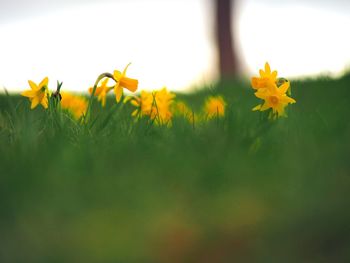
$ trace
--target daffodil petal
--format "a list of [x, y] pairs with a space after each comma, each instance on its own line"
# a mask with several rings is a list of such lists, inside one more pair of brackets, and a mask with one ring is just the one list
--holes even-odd
[[127, 65], [124, 69], [122, 75], [123, 76], [127, 75], [126, 74], [126, 72], [128, 68], [131, 64], [130, 62], [128, 65], [127, 63]]
[[275, 79], [277, 78], [278, 72], [276, 70], [271, 73], [271, 77]]
[[118, 85], [116, 85], [115, 90], [116, 99], [117, 103], [119, 103], [121, 99], [123, 91], [122, 87]]
[[285, 94], [289, 88], [290, 87], [290, 83], [288, 82], [286, 82], [282, 84], [279, 88], [279, 93], [281, 94]]
[[259, 83], [259, 78], [255, 77], [254, 76], [251, 80], [251, 85], [253, 89], [259, 89], [260, 88]]
[[287, 96], [283, 96], [281, 99], [281, 102], [286, 103], [291, 103], [292, 104], [297, 102], [294, 100], [294, 99]]
[[276, 110], [278, 114], [278, 116], [284, 116], [284, 107], [285, 106], [281, 105], [277, 107]]
[[46, 77], [40, 82], [39, 87], [40, 88], [47, 86], [46, 87], [48, 86], [48, 80], [49, 82], [48, 77]]
[[262, 79], [265, 75], [265, 72], [261, 69], [260, 68], [259, 73], [259, 74]]
[[27, 90], [25, 91], [24, 91], [20, 94], [23, 96], [31, 98], [35, 96], [35, 92], [32, 91], [34, 90]]
[[266, 91], [265, 93], [265, 88], [263, 91], [259, 91], [262, 89], [258, 89], [260, 90], [254, 93], [257, 98], [264, 99], [265, 100], [267, 96], [266, 92], [267, 93]]
[[114, 79], [117, 81], [119, 81], [122, 76], [122, 73], [120, 71], [116, 70], [115, 70], [113, 74]]
[[48, 108], [48, 99], [46, 99], [48, 98], [44, 99], [41, 101], [41, 105], [46, 109]]
[[271, 108], [271, 107], [267, 101], [265, 101], [265, 103], [261, 106], [260, 111], [264, 111], [270, 108]]
[[106, 102], [106, 94], [102, 93], [98, 96], [98, 101], [100, 101], [103, 108], [104, 106], [105, 108]]
[[128, 89], [129, 91], [134, 92], [137, 90], [138, 84], [138, 80], [130, 78], [124, 77], [122, 79], [121, 77], [120, 84], [121, 86]]
[[107, 87], [108, 81], [109, 83], [109, 78], [106, 78], [102, 81], [101, 86], [105, 87], [106, 85]]
[[28, 80], [29, 85], [31, 88], [31, 89], [35, 91], [39, 89], [38, 88], [37, 84], [30, 80]]
[[252, 110], [252, 111], [256, 111], [261, 109], [261, 105], [259, 105], [255, 106]]
[[265, 74], [271, 74], [271, 70], [270, 66], [268, 62], [266, 62], [265, 65]]
[[31, 101], [31, 109], [34, 109], [39, 103], [39, 98], [37, 97], [33, 97]]

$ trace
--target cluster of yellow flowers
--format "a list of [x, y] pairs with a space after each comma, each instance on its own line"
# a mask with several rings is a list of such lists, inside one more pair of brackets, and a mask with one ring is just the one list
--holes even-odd
[[130, 104], [136, 108], [131, 115], [136, 118], [148, 117], [153, 120], [158, 124], [169, 124], [174, 115], [183, 117], [192, 123], [200, 120], [209, 119], [216, 117], [223, 117], [225, 113], [225, 108], [226, 104], [224, 100], [221, 96], [211, 96], [206, 100], [204, 108], [204, 113], [199, 116], [194, 113], [183, 101], [175, 101], [176, 95], [168, 91], [164, 86], [161, 90], [150, 92], [142, 90], [139, 96], [129, 96], [125, 98], [124, 103], [130, 102]]
[[[60, 84], [55, 93], [50, 93], [48, 89], [48, 78], [46, 77], [37, 85], [32, 81], [28, 81], [31, 89], [20, 93], [31, 101], [31, 110], [41, 104], [46, 110], [49, 106], [49, 99], [53, 97], [61, 99], [59, 104], [61, 109], [66, 110], [77, 120], [89, 115], [89, 112], [93, 97], [97, 97], [97, 100], [101, 103], [102, 107], [106, 107], [106, 99], [109, 92], [113, 89], [115, 94], [116, 102], [119, 103], [123, 95], [123, 89], [125, 88], [132, 92], [136, 92], [138, 85], [138, 80], [126, 76], [126, 72], [130, 64], [128, 64], [122, 72], [116, 70], [112, 73], [103, 73], [98, 77], [94, 86], [89, 88], [90, 97], [90, 101], [83, 97], [66, 92], [60, 92]], [[149, 118], [160, 125], [166, 125], [170, 123], [174, 115], [181, 116], [193, 123], [199, 120], [209, 120], [213, 118], [219, 118], [225, 116], [226, 101], [220, 96], [211, 96], [206, 99], [202, 113], [198, 116], [182, 101], [175, 102], [176, 94], [169, 92], [165, 86], [161, 90], [150, 92], [142, 90], [139, 96], [126, 96], [123, 103], [129, 103], [135, 107], [131, 115], [137, 119], [144, 117]], [[290, 82], [282, 78], [277, 78], [277, 71], [272, 72], [268, 63], [265, 63], [265, 70], [260, 70], [260, 77], [253, 77], [251, 81], [252, 87], [256, 91], [254, 95], [264, 101], [252, 109], [263, 111], [271, 109], [270, 117], [276, 118], [281, 116], [285, 116], [285, 107], [289, 104], [295, 103], [295, 100], [287, 96], [288, 91], [290, 95]], [[111, 78], [114, 82], [113, 86], [108, 86], [108, 83]]]
[[[141, 91], [139, 96], [126, 96], [123, 103], [129, 103], [135, 107], [131, 115], [137, 119], [144, 117], [147, 117], [156, 122], [156, 124], [165, 125], [169, 124], [174, 115], [180, 115], [192, 122], [196, 120], [195, 115], [184, 102], [175, 102], [176, 95], [173, 93], [168, 91], [166, 87], [163, 87], [162, 89], [151, 92], [143, 90]], [[96, 87], [90, 87], [88, 92], [92, 95], [97, 96], [97, 100], [101, 102], [102, 107], [106, 107], [106, 99], [108, 92], [114, 88], [117, 103], [119, 102], [122, 96], [122, 89], [126, 87], [129, 91], [134, 92], [137, 90], [138, 82], [137, 80], [126, 77], [126, 71], [129, 65], [122, 72], [115, 71], [112, 77], [108, 73], [104, 74], [105, 79], [101, 78], [102, 82], [98, 87], [98, 80]], [[216, 97], [209, 97], [206, 102], [204, 110], [208, 119], [215, 117], [220, 117], [224, 116], [226, 103], [220, 95]], [[115, 86], [108, 86], [109, 78], [113, 78], [116, 83]]]
[[253, 111], [259, 110], [264, 111], [272, 108], [272, 112], [269, 117], [275, 118], [285, 116], [285, 108], [288, 104], [292, 104], [296, 102], [293, 98], [287, 96], [287, 92], [291, 93], [290, 88], [290, 82], [283, 78], [277, 78], [277, 71], [272, 72], [268, 63], [266, 61], [265, 67], [265, 71], [261, 69], [259, 72], [260, 77], [253, 77], [251, 81], [252, 88], [256, 91], [255, 96], [263, 100], [263, 104], [260, 104], [253, 108]]
[[[93, 88], [89, 88], [90, 94], [97, 96], [99, 101], [105, 106], [107, 93], [114, 88], [117, 103], [120, 101], [123, 93], [123, 88], [126, 88], [134, 93], [137, 89], [138, 85], [138, 80], [126, 77], [126, 70], [130, 64], [125, 67], [123, 72], [115, 70], [113, 74], [106, 73], [101, 75], [96, 83], [98, 84], [100, 80], [103, 80], [100, 87]], [[60, 106], [62, 110], [67, 110], [77, 120], [87, 115], [87, 112], [89, 108], [88, 101], [84, 97], [75, 95], [67, 92], [60, 92], [57, 90], [55, 94], [60, 97]], [[21, 95], [27, 97], [31, 102], [31, 109], [36, 108], [40, 103], [46, 110], [49, 105], [49, 99], [53, 97], [54, 94], [50, 93], [48, 86], [48, 77], [45, 77], [37, 86], [32, 80], [28, 80], [31, 90], [27, 90], [21, 93]], [[107, 86], [109, 78], [111, 78], [115, 81], [115, 85], [111, 87]]]
[[212, 96], [208, 98], [205, 103], [205, 111], [207, 115], [208, 118], [211, 119], [217, 117], [223, 117], [225, 113], [226, 102], [224, 100], [221, 96], [215, 96], [217, 97]]
[[171, 119], [173, 115], [171, 109], [175, 96], [176, 95], [168, 91], [166, 87], [165, 87], [158, 91], [149, 92], [142, 90], [139, 97], [136, 96], [132, 97], [127, 97], [124, 101], [126, 104], [129, 100], [131, 104], [137, 108], [132, 112], [132, 116], [137, 117], [149, 116], [152, 120], [156, 120], [159, 124], [164, 124], [168, 123]]
[[66, 92], [62, 92], [61, 95], [62, 96], [61, 103], [61, 108], [68, 111], [72, 114], [75, 119], [79, 119], [83, 116], [84, 116], [87, 109], [87, 101], [84, 97], [71, 94], [71, 93]]
[[[114, 71], [113, 75], [106, 73], [107, 74], [102, 74], [104, 79], [99, 87], [96, 87], [95, 92], [94, 91], [94, 87], [90, 87], [89, 89], [89, 93], [94, 95], [98, 97], [98, 101], [100, 101], [103, 107], [105, 106], [106, 102], [106, 98], [109, 91], [113, 89], [116, 97], [116, 100], [117, 104], [121, 100], [123, 93], [123, 88], [125, 88], [132, 92], [136, 91], [138, 87], [138, 80], [127, 77], [126, 76], [126, 72], [130, 64], [130, 62], [121, 73], [118, 69]], [[116, 85], [108, 87], [108, 82], [110, 78], [114, 80]]]
[[[46, 76], [37, 86], [33, 81], [29, 80], [28, 82], [30, 86], [31, 90], [27, 90], [21, 93], [21, 95], [27, 97], [31, 102], [31, 109], [33, 109], [40, 104], [47, 110], [49, 103], [49, 99], [52, 95], [48, 89], [48, 84], [49, 80]], [[79, 119], [84, 115], [87, 109], [87, 100], [81, 96], [77, 96], [67, 92], [60, 93], [61, 97], [61, 101], [60, 105], [62, 110], [66, 110], [71, 113], [74, 118]]]

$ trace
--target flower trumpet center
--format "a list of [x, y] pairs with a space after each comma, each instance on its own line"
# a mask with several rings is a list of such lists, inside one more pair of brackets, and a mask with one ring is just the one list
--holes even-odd
[[277, 105], [279, 102], [279, 100], [277, 96], [271, 96], [270, 95], [269, 100], [272, 105]]

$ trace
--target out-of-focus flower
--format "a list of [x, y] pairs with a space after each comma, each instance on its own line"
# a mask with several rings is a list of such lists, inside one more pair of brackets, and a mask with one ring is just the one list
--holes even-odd
[[65, 92], [61, 92], [62, 99], [61, 100], [61, 108], [68, 111], [73, 115], [75, 119], [79, 119], [83, 116], [86, 111], [88, 105], [87, 101], [84, 97], [71, 94], [72, 93]]
[[173, 116], [171, 106], [176, 95], [170, 92], [165, 87], [158, 91], [153, 91], [152, 93], [145, 91], [141, 91], [140, 97], [126, 97], [124, 103], [130, 101], [131, 104], [137, 108], [132, 112], [132, 116], [136, 117], [137, 116], [149, 116], [150, 119], [154, 120], [158, 124], [168, 124], [172, 117]]
[[114, 91], [116, 96], [116, 100], [118, 103], [121, 99], [123, 92], [123, 88], [125, 88], [132, 92], [134, 92], [137, 90], [138, 84], [138, 80], [126, 77], [126, 73], [128, 66], [129, 68], [130, 62], [125, 68], [122, 73], [120, 71], [116, 70], [115, 70], [113, 74], [113, 78], [115, 79], [116, 83], [114, 87]]
[[204, 110], [206, 114], [209, 119], [211, 118], [218, 117], [223, 117], [225, 114], [225, 109], [226, 103], [222, 97], [220, 96], [210, 96], [206, 101], [205, 103]]
[[131, 104], [137, 108], [132, 112], [132, 115], [133, 117], [138, 116], [150, 116], [150, 115], [152, 111], [153, 97], [152, 93], [142, 90], [140, 96], [141, 97], [128, 97], [123, 101], [125, 102], [130, 101]]
[[158, 120], [161, 124], [167, 124], [171, 119], [173, 115], [171, 111], [170, 107], [173, 102], [173, 101], [176, 96], [175, 94], [168, 91], [166, 87], [164, 87], [159, 91], [154, 91], [153, 94], [155, 101], [155, 103], [153, 103], [151, 114], [151, 118], [154, 119]]
[[175, 103], [175, 113], [179, 114], [180, 115], [186, 115], [190, 113], [191, 112], [187, 105], [182, 101], [179, 101]]
[[33, 109], [39, 104], [41, 104], [46, 110], [48, 107], [48, 80], [49, 82], [48, 77], [45, 77], [38, 85], [32, 81], [30, 79], [28, 82], [30, 86], [31, 90], [27, 90], [21, 93], [22, 96], [28, 97], [31, 102], [31, 109]]
[[[94, 96], [97, 96], [99, 101], [101, 102], [102, 107], [105, 107], [106, 103], [106, 99], [108, 92], [114, 87], [109, 87], [107, 86], [109, 79], [110, 78], [106, 78], [102, 81], [101, 86], [100, 86], [96, 88]], [[92, 94], [93, 89], [91, 86], [89, 89], [89, 93]]]
[[259, 98], [264, 100], [264, 104], [256, 106], [253, 110], [258, 110], [263, 111], [267, 110], [271, 108], [273, 112], [274, 115], [278, 117], [286, 115], [285, 114], [285, 107], [289, 104], [295, 103], [296, 101], [294, 99], [287, 96], [286, 93], [288, 91], [290, 84], [289, 82], [286, 82], [279, 87], [278, 88], [276, 84], [264, 90], [260, 90], [260, 88], [256, 93], [255, 91], [255, 96]]

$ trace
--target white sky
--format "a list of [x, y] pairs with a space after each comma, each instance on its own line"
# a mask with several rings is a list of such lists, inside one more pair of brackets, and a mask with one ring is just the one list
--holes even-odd
[[[73, 5], [65, 5], [52, 9], [53, 0], [45, 2], [45, 0], [28, 2], [17, 0], [17, 6], [12, 1], [0, 2], [0, 35], [0, 85], [12, 91], [19, 91], [28, 88], [27, 79], [38, 82], [47, 75], [50, 79], [49, 88], [55, 90], [56, 80], [63, 81], [66, 89], [85, 91], [93, 84], [99, 73], [118, 69], [122, 70], [127, 63], [133, 62], [128, 71], [128, 75], [139, 79], [140, 89], [158, 89], [165, 85], [171, 90], [183, 90], [189, 87], [212, 82], [216, 79], [216, 57], [211, 18], [212, 8], [208, 0], [172, 1], [151, 0], [147, 1], [91, 1], [84, 4], [78, 1]], [[306, 76], [323, 73], [338, 74], [350, 65], [350, 37], [347, 33], [350, 26], [350, 15], [339, 6], [340, 0], [334, 9], [325, 5], [315, 9], [315, 5], [295, 4], [281, 4], [270, 0], [263, 4], [256, 0], [240, 0], [236, 24], [239, 48], [247, 75], [258, 72], [266, 61], [284, 77]]]
[[350, 26], [350, 5], [347, 4], [348, 9], [340, 11], [340, 7], [331, 8], [327, 5], [321, 6], [311, 5], [307, 5], [299, 3], [291, 3], [283, 5], [274, 4], [268, 5], [259, 4], [254, 1], [246, 1], [247, 3], [242, 7], [238, 27], [241, 50], [249, 70], [257, 71], [256, 68], [262, 65], [264, 60], [269, 61], [273, 68], [278, 69], [279, 73], [288, 77], [296, 77], [323, 74], [340, 75], [346, 68], [350, 70], [350, 36], [348, 33]]

